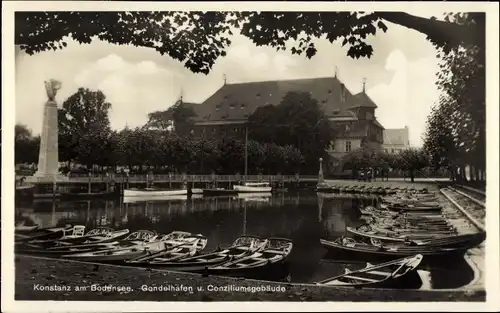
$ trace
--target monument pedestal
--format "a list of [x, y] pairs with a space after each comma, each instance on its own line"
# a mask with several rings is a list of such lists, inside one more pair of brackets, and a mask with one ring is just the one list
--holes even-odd
[[59, 174], [58, 145], [58, 111], [56, 102], [48, 100], [44, 107], [43, 120], [40, 145], [38, 169], [34, 175], [35, 180], [39, 182], [52, 182], [56, 181], [67, 180], [67, 177]]

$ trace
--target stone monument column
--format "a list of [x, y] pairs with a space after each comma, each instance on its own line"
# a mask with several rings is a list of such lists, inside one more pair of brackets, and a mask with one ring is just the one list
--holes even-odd
[[48, 100], [44, 106], [43, 120], [39, 153], [38, 170], [34, 175], [38, 181], [53, 181], [60, 180], [62, 175], [59, 175], [58, 166], [59, 162], [58, 155], [58, 111], [57, 104], [55, 100], [55, 96], [57, 92], [61, 87], [61, 83], [53, 79], [45, 82], [45, 87], [47, 92]]

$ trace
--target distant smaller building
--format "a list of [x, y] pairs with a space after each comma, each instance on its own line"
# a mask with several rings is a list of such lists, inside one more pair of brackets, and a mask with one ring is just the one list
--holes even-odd
[[393, 154], [399, 153], [400, 151], [405, 150], [410, 148], [409, 135], [409, 129], [406, 125], [404, 128], [398, 129], [385, 129], [383, 133], [383, 143], [382, 147], [384, 152], [388, 153]]

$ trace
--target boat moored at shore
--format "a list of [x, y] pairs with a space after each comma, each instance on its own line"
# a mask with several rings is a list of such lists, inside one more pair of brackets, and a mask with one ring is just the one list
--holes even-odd
[[170, 189], [148, 188], [141, 189], [135, 188], [131, 188], [133, 189], [124, 189], [123, 194], [124, 197], [146, 197], [167, 196], [188, 195], [188, 190], [186, 189]]
[[267, 193], [272, 191], [272, 187], [271, 187], [269, 182], [248, 182], [241, 185], [234, 185], [233, 188], [235, 190], [239, 193], [247, 193], [245, 192], [251, 193], [255, 193], [262, 192]]

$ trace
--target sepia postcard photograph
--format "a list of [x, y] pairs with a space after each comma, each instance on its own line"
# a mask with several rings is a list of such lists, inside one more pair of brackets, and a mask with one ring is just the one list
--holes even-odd
[[398, 310], [499, 311], [499, 289], [498, 113], [498, 2], [249, 2], [11, 1], [2, 3], [2, 312], [223, 311], [377, 311]]

